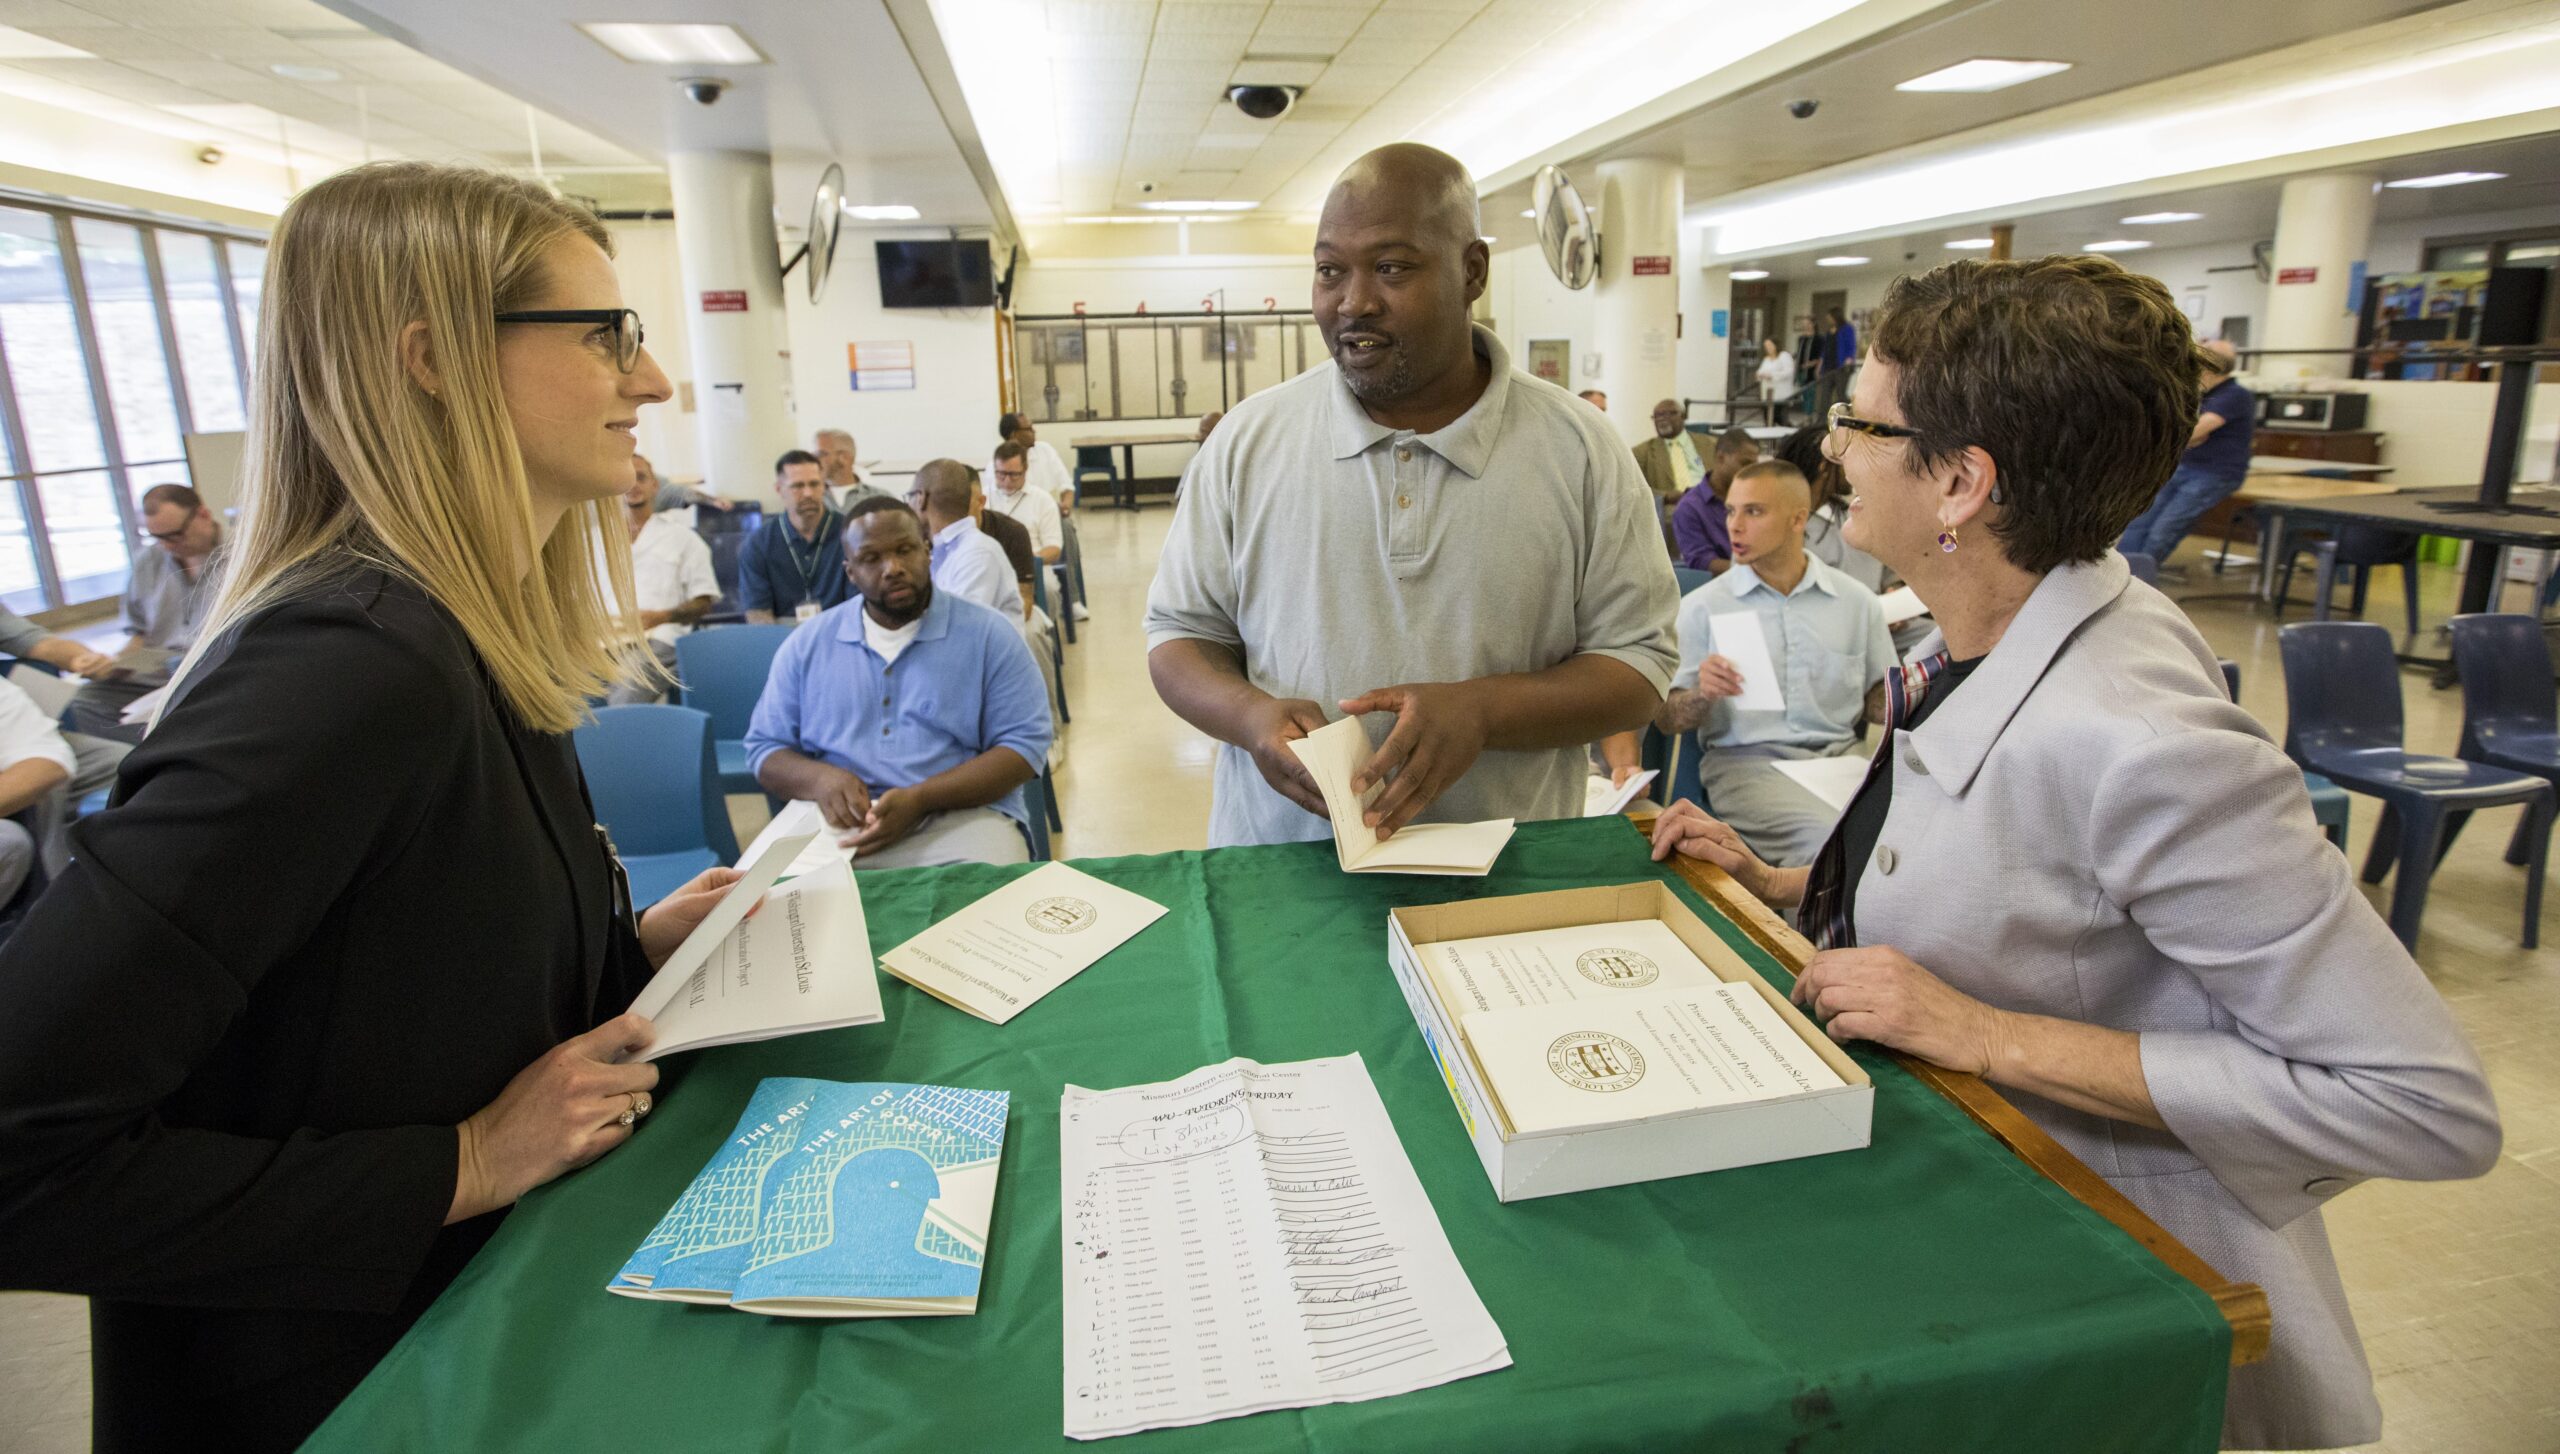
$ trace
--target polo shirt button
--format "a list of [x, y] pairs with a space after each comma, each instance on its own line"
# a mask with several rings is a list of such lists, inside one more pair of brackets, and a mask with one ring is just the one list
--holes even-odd
[[1399, 462], [1409, 462], [1411, 458], [1411, 452], [1409, 448], [1399, 448], [1396, 452], [1396, 456]]
[[2332, 1196], [2347, 1189], [2352, 1184], [2349, 1179], [2340, 1177], [2319, 1177], [2306, 1182], [2303, 1189], [2306, 1193], [2323, 1197]]
[[1874, 860], [1880, 872], [1889, 875], [1894, 871], [1899, 859], [1892, 847], [1880, 845], [1876, 851]]
[[891, 727], [885, 726], [882, 729], [882, 735], [890, 735], [891, 731]]
[[1924, 777], [1929, 774], [1924, 762], [1916, 749], [1906, 746], [1902, 760], [1904, 765], [1912, 774]]
[[1398, 495], [1397, 502], [1399, 508], [1409, 508], [1411, 504], [1410, 497], [1405, 495]]

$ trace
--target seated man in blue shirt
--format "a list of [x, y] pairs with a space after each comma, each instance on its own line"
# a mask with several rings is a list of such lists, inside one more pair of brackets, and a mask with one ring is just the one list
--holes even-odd
[[2236, 350], [2229, 342], [2214, 340], [2200, 345], [2208, 361], [2200, 365], [2202, 394], [2198, 420], [2179, 465], [2142, 515], [2126, 528], [2117, 545], [2123, 553], [2148, 555], [2157, 565], [2165, 565], [2195, 521], [2245, 484], [2253, 442], [2255, 405], [2252, 393], [2235, 380]]
[[785, 506], [781, 514], [766, 521], [739, 551], [737, 594], [750, 623], [805, 620], [844, 602], [849, 592], [844, 571], [841, 537], [845, 519], [828, 504], [828, 487], [817, 456], [795, 448], [777, 459], [775, 488]]
[[922, 523], [904, 503], [882, 497], [862, 500], [852, 510], [843, 535], [844, 571], [856, 596], [796, 630], [778, 651], [746, 736], [749, 763], [768, 792], [817, 804], [861, 869], [969, 862], [1018, 863], [1028, 860], [1023, 786], [1046, 760], [1053, 731], [1042, 679], [1018, 630], [996, 611], [934, 591]]
[[[1733, 566], [1683, 599], [1677, 618], [1680, 670], [1656, 721], [1667, 732], [1697, 731], [1702, 747], [1699, 777], [1710, 811], [1733, 826], [1764, 861], [1789, 866], [1812, 863], [1839, 812], [1770, 764], [1777, 760], [1837, 756], [1859, 751], [1861, 722], [1882, 719], [1884, 676], [1897, 662], [1880, 601], [1868, 588], [1806, 553], [1803, 531], [1811, 507], [1810, 486], [1795, 466], [1775, 460], [1743, 469], [1732, 483], [1728, 504]], [[1784, 710], [1741, 709], [1731, 702], [1745, 690], [1739, 670], [1716, 647], [1741, 632], [1759, 633], [1778, 676]]]

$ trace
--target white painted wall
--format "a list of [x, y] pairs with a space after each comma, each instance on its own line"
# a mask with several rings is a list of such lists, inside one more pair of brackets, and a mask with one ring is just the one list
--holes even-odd
[[[786, 278], [792, 381], [797, 420], [794, 440], [776, 442], [776, 453], [794, 443], [805, 448], [819, 428], [842, 428], [854, 434], [860, 458], [907, 466], [945, 455], [980, 464], [994, 445], [1000, 402], [994, 309], [891, 309], [881, 306], [873, 240], [948, 236], [947, 232], [926, 230], [861, 232], [843, 238], [823, 303], [810, 305], [800, 276]], [[908, 341], [915, 349], [916, 387], [913, 391], [855, 391], [851, 385], [848, 344]]]
[[637, 431], [640, 449], [664, 478], [691, 482], [702, 475], [696, 418], [685, 406], [694, 375], [686, 326], [674, 228], [670, 221], [611, 223], [617, 271], [625, 303], [641, 315], [649, 352], [676, 387], [676, 396], [664, 404], [642, 411]]
[[1237, 254], [1026, 261], [1014, 293], [1016, 315], [1069, 314], [1081, 303], [1089, 313], [1134, 313], [1142, 303], [1149, 313], [1198, 313], [1206, 301], [1232, 312], [1259, 311], [1274, 305], [1283, 312], [1308, 309], [1313, 271], [1307, 257]]

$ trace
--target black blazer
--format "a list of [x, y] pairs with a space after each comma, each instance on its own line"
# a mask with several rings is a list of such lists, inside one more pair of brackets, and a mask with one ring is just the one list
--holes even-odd
[[528, 729], [503, 705], [458, 624], [413, 585], [365, 568], [259, 614], [235, 634], [121, 769], [118, 804], [74, 829], [74, 859], [0, 953], [0, 1286], [90, 1295], [98, 1449], [291, 1449], [336, 1405], [494, 1230], [501, 1213], [444, 1228], [456, 1184], [457, 1126], [549, 1048], [627, 1008], [648, 969], [622, 917], [569, 739]]

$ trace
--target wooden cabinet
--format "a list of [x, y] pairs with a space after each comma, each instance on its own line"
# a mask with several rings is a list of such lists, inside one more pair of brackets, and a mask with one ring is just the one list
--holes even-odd
[[2321, 431], [2262, 428], [2254, 430], [2251, 448], [2253, 454], [2356, 464], [2379, 464], [2383, 434], [2376, 430]]

